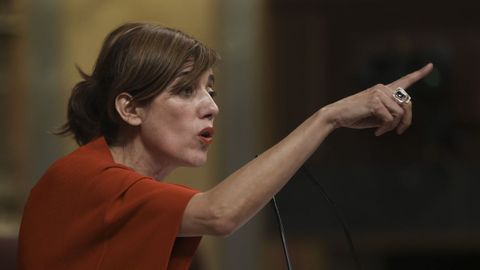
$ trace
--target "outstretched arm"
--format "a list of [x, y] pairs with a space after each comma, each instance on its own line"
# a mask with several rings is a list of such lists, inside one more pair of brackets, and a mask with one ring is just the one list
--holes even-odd
[[329, 134], [337, 128], [343, 127], [360, 129], [369, 128], [376, 128], [375, 134], [378, 136], [394, 129], [401, 135], [410, 125], [412, 117], [412, 104], [399, 104], [393, 97], [394, 90], [398, 87], [406, 88], [426, 76], [432, 70], [432, 65], [428, 64], [421, 69], [405, 76], [387, 85], [378, 84], [370, 88], [326, 106], [316, 112], [286, 137], [268, 150], [236, 171], [210, 190], [193, 196], [186, 208], [180, 231], [180, 236], [204, 235], [228, 235], [245, 223], [265, 205], [288, 181], [297, 170], [312, 154]]

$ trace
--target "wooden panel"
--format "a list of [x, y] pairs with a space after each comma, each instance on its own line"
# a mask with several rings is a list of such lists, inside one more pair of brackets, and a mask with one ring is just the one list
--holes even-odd
[[[431, 249], [448, 249], [453, 241], [460, 249], [477, 250], [480, 243], [476, 237], [472, 243], [454, 235], [472, 233], [479, 234], [480, 216], [474, 211], [480, 207], [477, 157], [480, 150], [480, 93], [477, 89], [480, 79], [474, 66], [480, 59], [480, 21], [473, 0], [445, 4], [429, 1], [414, 2], [356, 1], [284, 1], [272, 1], [273, 54], [272, 75], [275, 90], [277, 129], [273, 131], [280, 139], [312, 113], [324, 105], [377, 83], [386, 83], [431, 61], [435, 64], [435, 70], [430, 76], [410, 89], [414, 102], [414, 124], [404, 136], [389, 134], [379, 138], [373, 137], [373, 131], [338, 130], [328, 138], [307, 164], [324, 185], [350, 223], [355, 237], [362, 239], [359, 250], [368, 245], [391, 247], [399, 246], [399, 238], [425, 248], [418, 252], [425, 255]], [[292, 233], [298, 236], [316, 235], [320, 246], [326, 238], [332, 250], [346, 248], [340, 226], [314, 187], [304, 175], [299, 174], [280, 193], [281, 211]], [[452, 237], [439, 243], [433, 240], [446, 233]], [[383, 244], [372, 243], [373, 235], [385, 239]], [[374, 253], [372, 258], [382, 260], [390, 255]], [[422, 241], [418, 236], [426, 232], [435, 232]], [[344, 258], [341, 252], [335, 255]]]

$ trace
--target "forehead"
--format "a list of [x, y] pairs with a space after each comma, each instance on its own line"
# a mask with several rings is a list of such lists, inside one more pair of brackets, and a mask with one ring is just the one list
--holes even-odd
[[[177, 75], [177, 77], [179, 76], [186, 75], [193, 71], [194, 67], [194, 63], [195, 64], [193, 60], [189, 60], [183, 64], [180, 69]], [[211, 67], [206, 70], [201, 72], [200, 75], [201, 76], [205, 74], [203, 73], [213, 74], [213, 70]]]
[[[207, 79], [209, 81], [215, 82], [215, 78], [214, 73], [212, 68], [208, 68], [208, 69], [200, 73], [196, 79], [195, 80], [195, 81], [199, 81]], [[188, 76], [192, 71], [193, 69], [193, 63], [189, 63], [191, 64], [185, 64], [177, 75], [176, 78], [177, 80], [181, 78], [182, 77]]]

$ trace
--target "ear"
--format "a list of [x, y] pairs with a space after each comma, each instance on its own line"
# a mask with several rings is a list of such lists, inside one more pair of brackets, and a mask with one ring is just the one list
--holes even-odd
[[141, 108], [137, 107], [137, 103], [133, 101], [133, 97], [129, 94], [125, 92], [123, 92], [116, 96], [115, 103], [115, 107], [120, 117], [128, 124], [132, 126], [139, 126], [142, 122]]

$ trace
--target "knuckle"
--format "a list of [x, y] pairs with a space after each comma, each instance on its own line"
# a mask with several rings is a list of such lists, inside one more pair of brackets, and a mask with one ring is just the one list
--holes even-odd
[[398, 110], [396, 112], [399, 116], [400, 117], [404, 115], [405, 113], [405, 109], [403, 107], [399, 106], [398, 105]]
[[388, 115], [386, 116], [387, 122], [394, 122], [395, 118], [391, 115]]
[[385, 123], [389, 123], [393, 122], [395, 118], [390, 114], [383, 114], [383, 122]]
[[371, 106], [376, 110], [380, 110], [382, 106], [381, 100], [378, 94], [379, 93], [374, 93], [371, 100]]
[[409, 126], [411, 123], [411, 121], [407, 119], [401, 119], [400, 123], [404, 126]]
[[378, 98], [380, 97], [378, 96], [383, 94], [383, 90], [379, 87], [375, 87], [372, 91], [373, 95], [377, 98]]
[[374, 85], [368, 89], [370, 92], [374, 92], [377, 91], [383, 87], [382, 84], [376, 84]]

